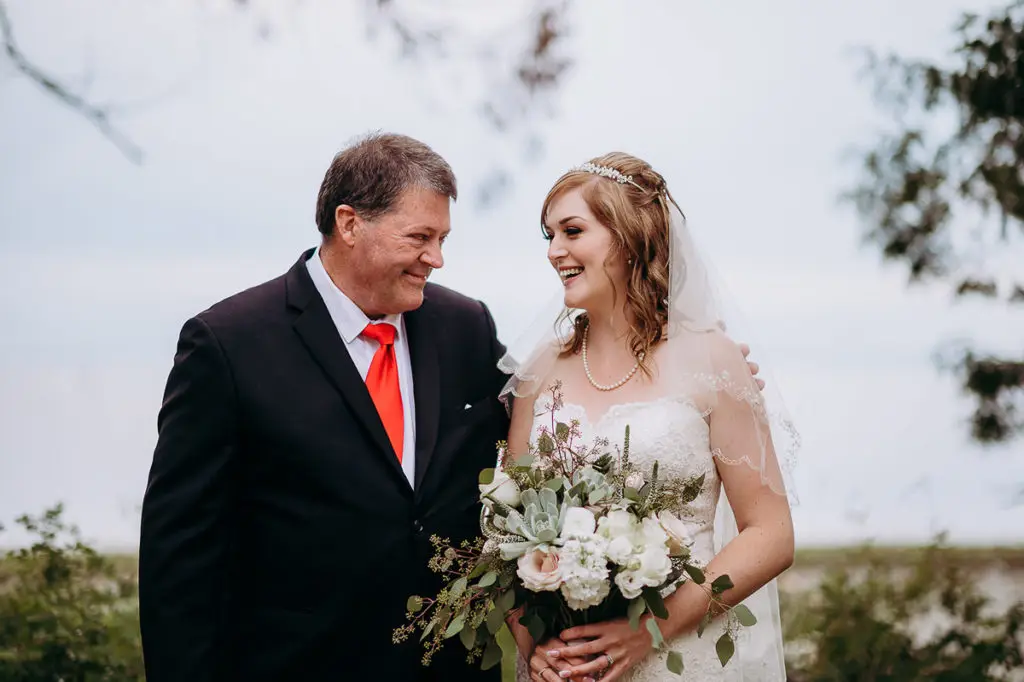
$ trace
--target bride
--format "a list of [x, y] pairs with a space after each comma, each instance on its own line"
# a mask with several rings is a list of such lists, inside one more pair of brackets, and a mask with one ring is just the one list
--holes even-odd
[[[564, 283], [556, 311], [502, 359], [502, 368], [513, 375], [502, 396], [514, 395], [509, 450], [523, 453], [556, 409], [560, 422], [576, 421], [585, 439], [621, 443], [626, 426], [630, 427], [630, 457], [647, 468], [657, 460], [663, 476], [684, 478], [704, 474], [705, 485], [686, 520], [692, 556], [706, 567], [708, 580], [703, 587], [688, 580], [665, 599], [670, 618], [658, 621], [667, 645], [656, 652], [647, 628], [631, 629], [626, 618], [570, 628], [553, 639], [535, 644], [524, 627], [511, 623], [520, 652], [517, 679], [552, 682], [565, 679], [644, 682], [677, 678], [665, 668], [668, 650], [682, 654], [685, 680], [783, 682], [785, 678], [775, 578], [793, 563], [794, 539], [785, 475], [799, 438], [774, 397], [774, 382], [762, 393], [748, 370], [742, 351], [725, 332], [734, 322], [662, 176], [640, 158], [613, 152], [569, 171], [557, 181], [544, 202], [541, 214], [550, 263]], [[734, 586], [718, 597], [730, 606], [742, 602], [757, 616], [757, 625], [735, 632], [735, 655], [723, 667], [715, 645], [728, 626], [725, 618], [713, 619], [698, 638], [698, 627], [707, 612], [718, 615], [705, 587], [719, 574], [728, 574]], [[560, 385], [561, 400], [544, 403], [553, 385]]]

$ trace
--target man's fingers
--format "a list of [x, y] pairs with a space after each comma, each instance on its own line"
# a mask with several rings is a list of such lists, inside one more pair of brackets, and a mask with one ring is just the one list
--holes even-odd
[[561, 642], [566, 642], [578, 639], [593, 639], [602, 636], [609, 627], [607, 623], [593, 624], [578, 626], [564, 630], [560, 635]]
[[592, 655], [595, 655], [603, 653], [607, 644], [603, 639], [596, 639], [591, 641], [580, 644], [569, 646], [560, 650], [560, 658], [566, 659], [575, 657], [585, 659]]
[[592, 677], [596, 677], [610, 668], [608, 660], [605, 656], [601, 655], [593, 660], [582, 665], [573, 666], [570, 670], [573, 678], [578, 678], [588, 674]]
[[744, 358], [750, 355], [751, 350], [749, 345], [745, 343], [740, 343], [739, 348]]
[[758, 362], [748, 361], [748, 366], [750, 371], [752, 375], [758, 374], [760, 368]]

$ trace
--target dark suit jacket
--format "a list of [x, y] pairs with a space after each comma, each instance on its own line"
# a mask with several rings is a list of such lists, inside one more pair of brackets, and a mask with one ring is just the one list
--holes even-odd
[[140, 559], [141, 626], [148, 682], [371, 680], [497, 680], [499, 673], [467, 665], [460, 641], [452, 638], [431, 667], [423, 669], [418, 635], [402, 646], [391, 644], [392, 629], [405, 623], [405, 602], [412, 593], [434, 595], [440, 581], [427, 567], [433, 533], [458, 542], [478, 534], [478, 472], [494, 464], [496, 442], [507, 437], [507, 416], [496, 396], [505, 379], [495, 365], [503, 351], [486, 306], [438, 285], [427, 285], [423, 307], [405, 315], [414, 378], [416, 415], [416, 489], [404, 477], [370, 397], [305, 267], [310, 250], [283, 276], [233, 296], [184, 323], [158, 421], [159, 434], [142, 511]]

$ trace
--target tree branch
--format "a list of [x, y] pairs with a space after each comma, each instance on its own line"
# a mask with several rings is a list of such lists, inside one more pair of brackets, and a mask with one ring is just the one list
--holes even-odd
[[143, 156], [142, 150], [125, 135], [117, 130], [111, 122], [108, 110], [91, 103], [82, 96], [75, 93], [29, 61], [15, 41], [12, 25], [3, 0], [0, 0], [0, 36], [4, 51], [17, 70], [44, 89], [49, 94], [85, 117], [131, 162], [137, 164], [141, 163]]

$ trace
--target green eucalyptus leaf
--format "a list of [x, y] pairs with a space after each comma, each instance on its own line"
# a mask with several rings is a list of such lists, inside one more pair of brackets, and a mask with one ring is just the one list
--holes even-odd
[[683, 567], [686, 572], [697, 585], [703, 585], [706, 579], [702, 569], [688, 564]]
[[516, 596], [514, 589], [508, 589], [495, 600], [495, 608], [503, 614], [506, 614], [514, 608]]
[[629, 601], [628, 612], [627, 610], [630, 626], [633, 631], [638, 631], [640, 626], [640, 619], [646, 608], [646, 604], [643, 598], [637, 598]]
[[722, 574], [715, 579], [712, 583], [712, 592], [715, 594], [720, 594], [734, 586], [730, 578], [727, 574]]
[[445, 638], [447, 639], [452, 637], [460, 632], [465, 624], [465, 614], [458, 614], [449, 624], [445, 632]]
[[495, 638], [490, 638], [485, 647], [481, 664], [481, 669], [486, 670], [492, 668], [502, 660], [502, 651]]
[[562, 477], [559, 477], [548, 480], [544, 484], [545, 487], [555, 491], [556, 492], [563, 488], [564, 483], [564, 479]]
[[409, 597], [407, 601], [406, 607], [408, 612], [413, 613], [418, 613], [423, 607], [424, 603], [422, 598], [414, 595]]
[[566, 424], [559, 421], [556, 425], [555, 433], [556, 439], [560, 442], [565, 442], [568, 438], [570, 434], [570, 427]]
[[541, 618], [535, 614], [530, 614], [526, 617], [525, 622], [521, 621], [528, 630], [534, 642], [542, 642], [546, 629], [545, 624]]
[[468, 581], [466, 577], [461, 577], [454, 581], [449, 589], [449, 593], [451, 597], [456, 599], [462, 596], [466, 589]]
[[655, 649], [659, 649], [663, 647], [664, 643], [664, 639], [655, 618], [650, 618], [646, 620], [646, 627], [652, 637], [653, 644]]
[[734, 606], [732, 610], [736, 615], [740, 624], [747, 627], [751, 627], [757, 623], [757, 620], [755, 616], [748, 607], [742, 604]]
[[495, 468], [489, 468], [481, 471], [478, 477], [478, 483], [482, 485], [489, 485], [493, 482], [495, 474]]
[[477, 585], [482, 588], [486, 588], [494, 585], [498, 577], [498, 573], [492, 570], [488, 570], [479, 581]]
[[696, 631], [699, 639], [702, 636], [706, 628], [710, 623], [712, 619], [710, 612], [706, 612], [700, 622], [698, 626]]
[[683, 675], [684, 667], [682, 656], [677, 651], [670, 651], [667, 658], [667, 666], [670, 671], [677, 675]]
[[663, 599], [657, 589], [649, 587], [645, 587], [642, 591], [642, 596], [648, 607], [655, 616], [662, 619], [668, 619], [669, 614]]
[[424, 629], [420, 637], [421, 642], [425, 640], [434, 629], [438, 622], [436, 617], [432, 619]]
[[470, 627], [464, 627], [459, 633], [461, 642], [467, 650], [471, 650], [475, 647], [475, 643], [477, 634], [477, 629]]
[[735, 645], [729, 633], [727, 632], [722, 635], [718, 640], [716, 644], [716, 651], [722, 666], [726, 666], [729, 661], [732, 657], [735, 651]]
[[492, 609], [488, 614], [486, 618], [486, 626], [488, 631], [493, 635], [505, 624], [505, 613], [497, 609]]

